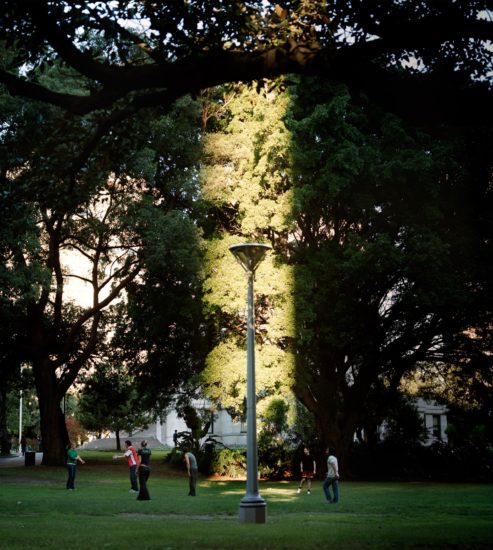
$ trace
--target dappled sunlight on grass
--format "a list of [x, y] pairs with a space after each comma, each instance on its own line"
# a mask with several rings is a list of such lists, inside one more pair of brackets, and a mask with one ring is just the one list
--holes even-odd
[[263, 493], [270, 498], [274, 497], [279, 500], [286, 501], [294, 501], [299, 499], [298, 495], [296, 494], [296, 490], [294, 486], [284, 486], [278, 485], [276, 486], [269, 486], [263, 488]]
[[[296, 485], [291, 482], [285, 481], [268, 483], [261, 482], [259, 485], [259, 495], [284, 501], [295, 500], [298, 495], [296, 493]], [[210, 488], [217, 496], [228, 496], [237, 495], [240, 497], [244, 496], [246, 491], [246, 485], [245, 481], [240, 481], [218, 480], [214, 479], [205, 482], [201, 482], [199, 485], [205, 488]]]

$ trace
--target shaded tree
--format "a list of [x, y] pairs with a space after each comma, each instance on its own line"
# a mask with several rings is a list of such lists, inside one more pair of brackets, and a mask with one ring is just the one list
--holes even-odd
[[[321, 439], [337, 447], [343, 460], [357, 425], [363, 422], [374, 389], [381, 387], [390, 395], [396, 391], [403, 376], [424, 360], [448, 359], [459, 365], [462, 352], [457, 342], [467, 340], [470, 348], [485, 354], [467, 331], [473, 327], [487, 327], [491, 318], [492, 304], [489, 289], [491, 213], [488, 208], [491, 198], [488, 170], [492, 154], [482, 147], [481, 170], [468, 157], [469, 145], [477, 140], [473, 134], [449, 126], [447, 136], [442, 129], [409, 127], [391, 115], [381, 112], [363, 97], [351, 95], [345, 88], [333, 89], [314, 79], [293, 90], [293, 102], [287, 123], [293, 134], [293, 238], [285, 249], [296, 269], [297, 379], [295, 387], [298, 398], [314, 413]], [[483, 137], [490, 144], [491, 137], [487, 132]]]
[[4, 94], [0, 94], [0, 110], [2, 114], [2, 131], [0, 135], [0, 326], [0, 443], [2, 453], [9, 453], [7, 416], [8, 412], [8, 395], [14, 389], [18, 397], [20, 389], [26, 389], [20, 376], [22, 363], [26, 358], [24, 351], [27, 334], [25, 319], [25, 311], [28, 304], [36, 295], [38, 286], [45, 278], [44, 267], [37, 257], [40, 248], [38, 240], [39, 232], [36, 223], [36, 210], [19, 191], [12, 178], [13, 174], [18, 174], [24, 160], [23, 152], [13, 143], [20, 134], [25, 142], [32, 146], [35, 139], [28, 135], [25, 119], [35, 111], [20, 100], [13, 100]]
[[203, 239], [198, 225], [205, 214], [198, 176], [202, 147], [200, 128], [200, 104], [187, 98], [178, 102], [169, 117], [148, 127], [148, 150], [153, 152], [153, 162], [147, 162], [146, 178], [149, 183], [144, 209], [139, 206], [138, 231], [144, 235], [141, 257], [147, 268], [126, 288], [126, 297], [119, 309], [112, 346], [118, 348], [135, 381], [139, 394], [149, 410], [161, 415], [171, 406], [177, 394], [189, 393], [187, 382], [203, 367], [209, 339], [209, 325], [202, 313]]
[[[153, 125], [149, 120], [134, 120], [131, 128], [124, 125], [93, 153], [92, 158], [81, 163], [78, 152], [93, 123], [92, 119], [73, 119], [54, 109], [27, 104], [24, 110], [14, 111], [12, 131], [2, 135], [9, 150], [3, 174], [3, 184], [9, 195], [8, 207], [13, 217], [16, 204], [27, 204], [31, 215], [31, 240], [6, 240], [5, 262], [18, 284], [22, 273], [28, 273], [30, 278], [25, 285], [28, 289], [19, 302], [19, 326], [23, 331], [19, 341], [17, 364], [22, 360], [32, 363], [41, 414], [41, 434], [44, 444], [43, 464], [58, 464], [63, 462], [68, 438], [60, 404], [63, 397], [87, 362], [97, 350], [103, 339], [108, 307], [132, 280], [144, 271], [144, 260], [140, 252], [151, 235], [153, 204], [164, 200], [158, 187], [146, 179], [150, 167], [167, 158], [150, 147], [135, 149], [133, 137]], [[88, 305], [77, 304], [67, 296], [67, 281], [68, 277], [81, 281], [92, 292]], [[20, 293], [11, 286], [5, 289], [5, 296], [12, 301]], [[84, 260], [85, 267], [71, 266], [69, 259], [75, 255]], [[43, 127], [32, 122], [40, 119], [52, 128], [50, 135], [46, 137]], [[171, 134], [172, 117], [161, 124]], [[59, 79], [60, 75], [56, 67], [52, 76]], [[165, 206], [172, 212], [173, 201]], [[73, 83], [69, 77], [64, 85], [69, 86]], [[154, 230], [153, 239], [160, 234]], [[162, 179], [166, 180], [167, 174], [165, 170]]]

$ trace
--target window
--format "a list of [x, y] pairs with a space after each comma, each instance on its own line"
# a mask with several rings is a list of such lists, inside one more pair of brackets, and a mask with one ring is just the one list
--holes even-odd
[[432, 436], [438, 439], [441, 439], [441, 419], [440, 415], [432, 415]]
[[242, 433], [246, 433], [247, 431], [247, 424], [245, 419], [241, 419], [240, 426], [240, 432]]

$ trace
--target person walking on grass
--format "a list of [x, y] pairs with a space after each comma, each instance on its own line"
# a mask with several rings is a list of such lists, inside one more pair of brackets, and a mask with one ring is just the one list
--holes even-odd
[[114, 455], [112, 459], [126, 458], [129, 467], [131, 488], [129, 492], [138, 493], [139, 491], [137, 480], [137, 471], [138, 457], [137, 453], [130, 440], [125, 441], [126, 450], [124, 454], [120, 455]]
[[300, 463], [301, 477], [297, 492], [300, 495], [304, 481], [308, 482], [307, 483], [307, 495], [311, 494], [311, 490], [312, 480], [316, 473], [316, 461], [310, 453], [309, 447], [305, 447]]
[[187, 468], [187, 470], [189, 481], [189, 491], [188, 496], [196, 496], [196, 487], [198, 472], [197, 460], [193, 453], [187, 450], [183, 454], [183, 459]]
[[150, 500], [150, 496], [148, 491], [147, 484], [150, 474], [150, 465], [151, 451], [148, 447], [148, 444], [146, 440], [141, 441], [141, 447], [138, 451], [139, 464], [137, 468], [138, 472], [138, 477], [140, 488], [137, 500]]
[[[339, 500], [339, 474], [338, 461], [335, 455], [335, 449], [330, 447], [326, 449], [327, 461], [327, 476], [323, 483], [323, 489], [326, 497], [327, 503], [337, 503]], [[332, 489], [333, 495], [331, 495], [331, 487]]]
[[83, 465], [85, 462], [79, 455], [73, 444], [68, 444], [66, 450], [67, 448], [67, 463], [68, 477], [66, 485], [66, 489], [72, 491], [75, 489], [74, 482], [75, 482], [77, 462], [79, 461]]

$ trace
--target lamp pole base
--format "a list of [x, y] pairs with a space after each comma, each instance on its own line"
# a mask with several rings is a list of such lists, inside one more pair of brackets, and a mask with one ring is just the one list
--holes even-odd
[[252, 502], [251, 500], [246, 502], [242, 501], [240, 502], [239, 515], [239, 521], [242, 523], [266, 523], [267, 509], [266, 502], [260, 497]]

